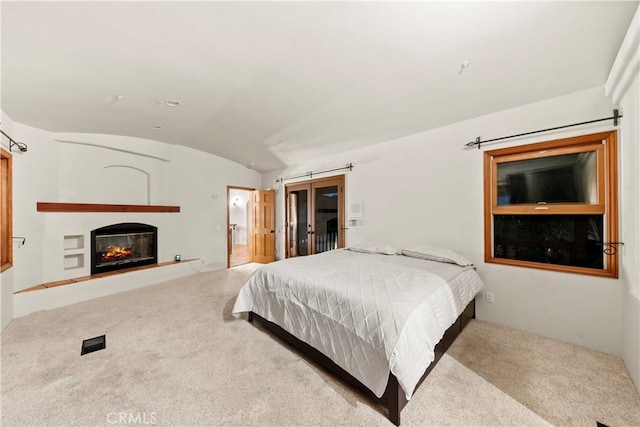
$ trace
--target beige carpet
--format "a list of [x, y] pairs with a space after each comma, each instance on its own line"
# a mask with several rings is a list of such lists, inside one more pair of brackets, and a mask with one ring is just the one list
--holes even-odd
[[[304, 425], [391, 426], [380, 410], [256, 326], [229, 315], [239, 289], [256, 265], [249, 264], [229, 270], [201, 274], [16, 319], [1, 334], [1, 420], [3, 426], [133, 425], [192, 426], [219, 425], [246, 426]], [[596, 426], [596, 420], [612, 426], [640, 426], [640, 399], [620, 359], [485, 322], [472, 321], [430, 375], [402, 413], [403, 425], [527, 426], [554, 425]], [[105, 334], [107, 349], [80, 356], [81, 340]]]

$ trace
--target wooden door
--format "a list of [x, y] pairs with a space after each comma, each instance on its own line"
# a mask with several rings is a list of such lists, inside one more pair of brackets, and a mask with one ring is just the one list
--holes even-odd
[[319, 253], [344, 247], [344, 175], [333, 178], [322, 179], [312, 182], [311, 188], [312, 208], [311, 231], [312, 229], [312, 253]]
[[259, 190], [252, 192], [252, 243], [251, 247], [252, 255], [252, 261], [260, 263], [269, 263], [275, 261], [275, 190]]
[[314, 254], [344, 247], [345, 242], [344, 207], [344, 175], [334, 177], [317, 179], [286, 186], [286, 219], [286, 250], [285, 257], [290, 257]]
[[311, 232], [311, 216], [310, 205], [311, 185], [307, 183], [286, 186], [286, 246], [286, 257], [304, 256], [310, 254], [312, 237]]

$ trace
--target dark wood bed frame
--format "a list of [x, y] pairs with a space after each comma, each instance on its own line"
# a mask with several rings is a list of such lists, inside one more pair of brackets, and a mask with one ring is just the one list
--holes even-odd
[[[390, 372], [388, 383], [383, 396], [379, 398], [370, 390], [347, 372], [318, 350], [295, 337], [277, 325], [252, 312], [249, 312], [249, 322], [257, 319], [266, 329], [298, 350], [308, 358], [336, 376], [343, 381], [359, 390], [370, 400], [387, 408], [389, 420], [396, 426], [400, 426], [400, 414], [407, 402], [405, 394], [394, 375]], [[418, 388], [456, 338], [475, 315], [475, 298], [468, 305], [453, 325], [446, 330], [444, 336], [435, 348], [435, 359], [426, 369], [416, 388]]]

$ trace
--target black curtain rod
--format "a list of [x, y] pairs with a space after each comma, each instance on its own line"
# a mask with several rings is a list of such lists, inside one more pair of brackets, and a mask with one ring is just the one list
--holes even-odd
[[284, 177], [280, 177], [276, 179], [276, 183], [281, 183], [287, 180], [295, 179], [304, 177], [308, 177], [312, 178], [314, 174], [315, 175], [327, 173], [336, 171], [347, 170], [351, 171], [353, 168], [353, 163], [348, 163], [343, 167], [326, 170], [314, 172], [310, 171], [303, 174], [292, 176]]
[[463, 149], [470, 149], [476, 146], [479, 150], [482, 144], [518, 137], [539, 133], [560, 129], [577, 126], [614, 119], [613, 120], [614, 127], [618, 125], [618, 119], [624, 117], [619, 114], [619, 110], [614, 108], [613, 112], [613, 116], [604, 118], [587, 121], [544, 129], [497, 138], [481, 141], [481, 137], [477, 137], [475, 141], [471, 141], [464, 145]]

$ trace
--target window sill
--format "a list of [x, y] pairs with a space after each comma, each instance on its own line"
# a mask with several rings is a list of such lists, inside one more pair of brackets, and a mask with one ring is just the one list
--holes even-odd
[[488, 263], [506, 265], [518, 267], [531, 268], [542, 270], [547, 270], [568, 273], [611, 278], [618, 279], [618, 271], [599, 270], [590, 268], [569, 266], [553, 264], [546, 264], [526, 261], [498, 258], [488, 258], [484, 261]]

